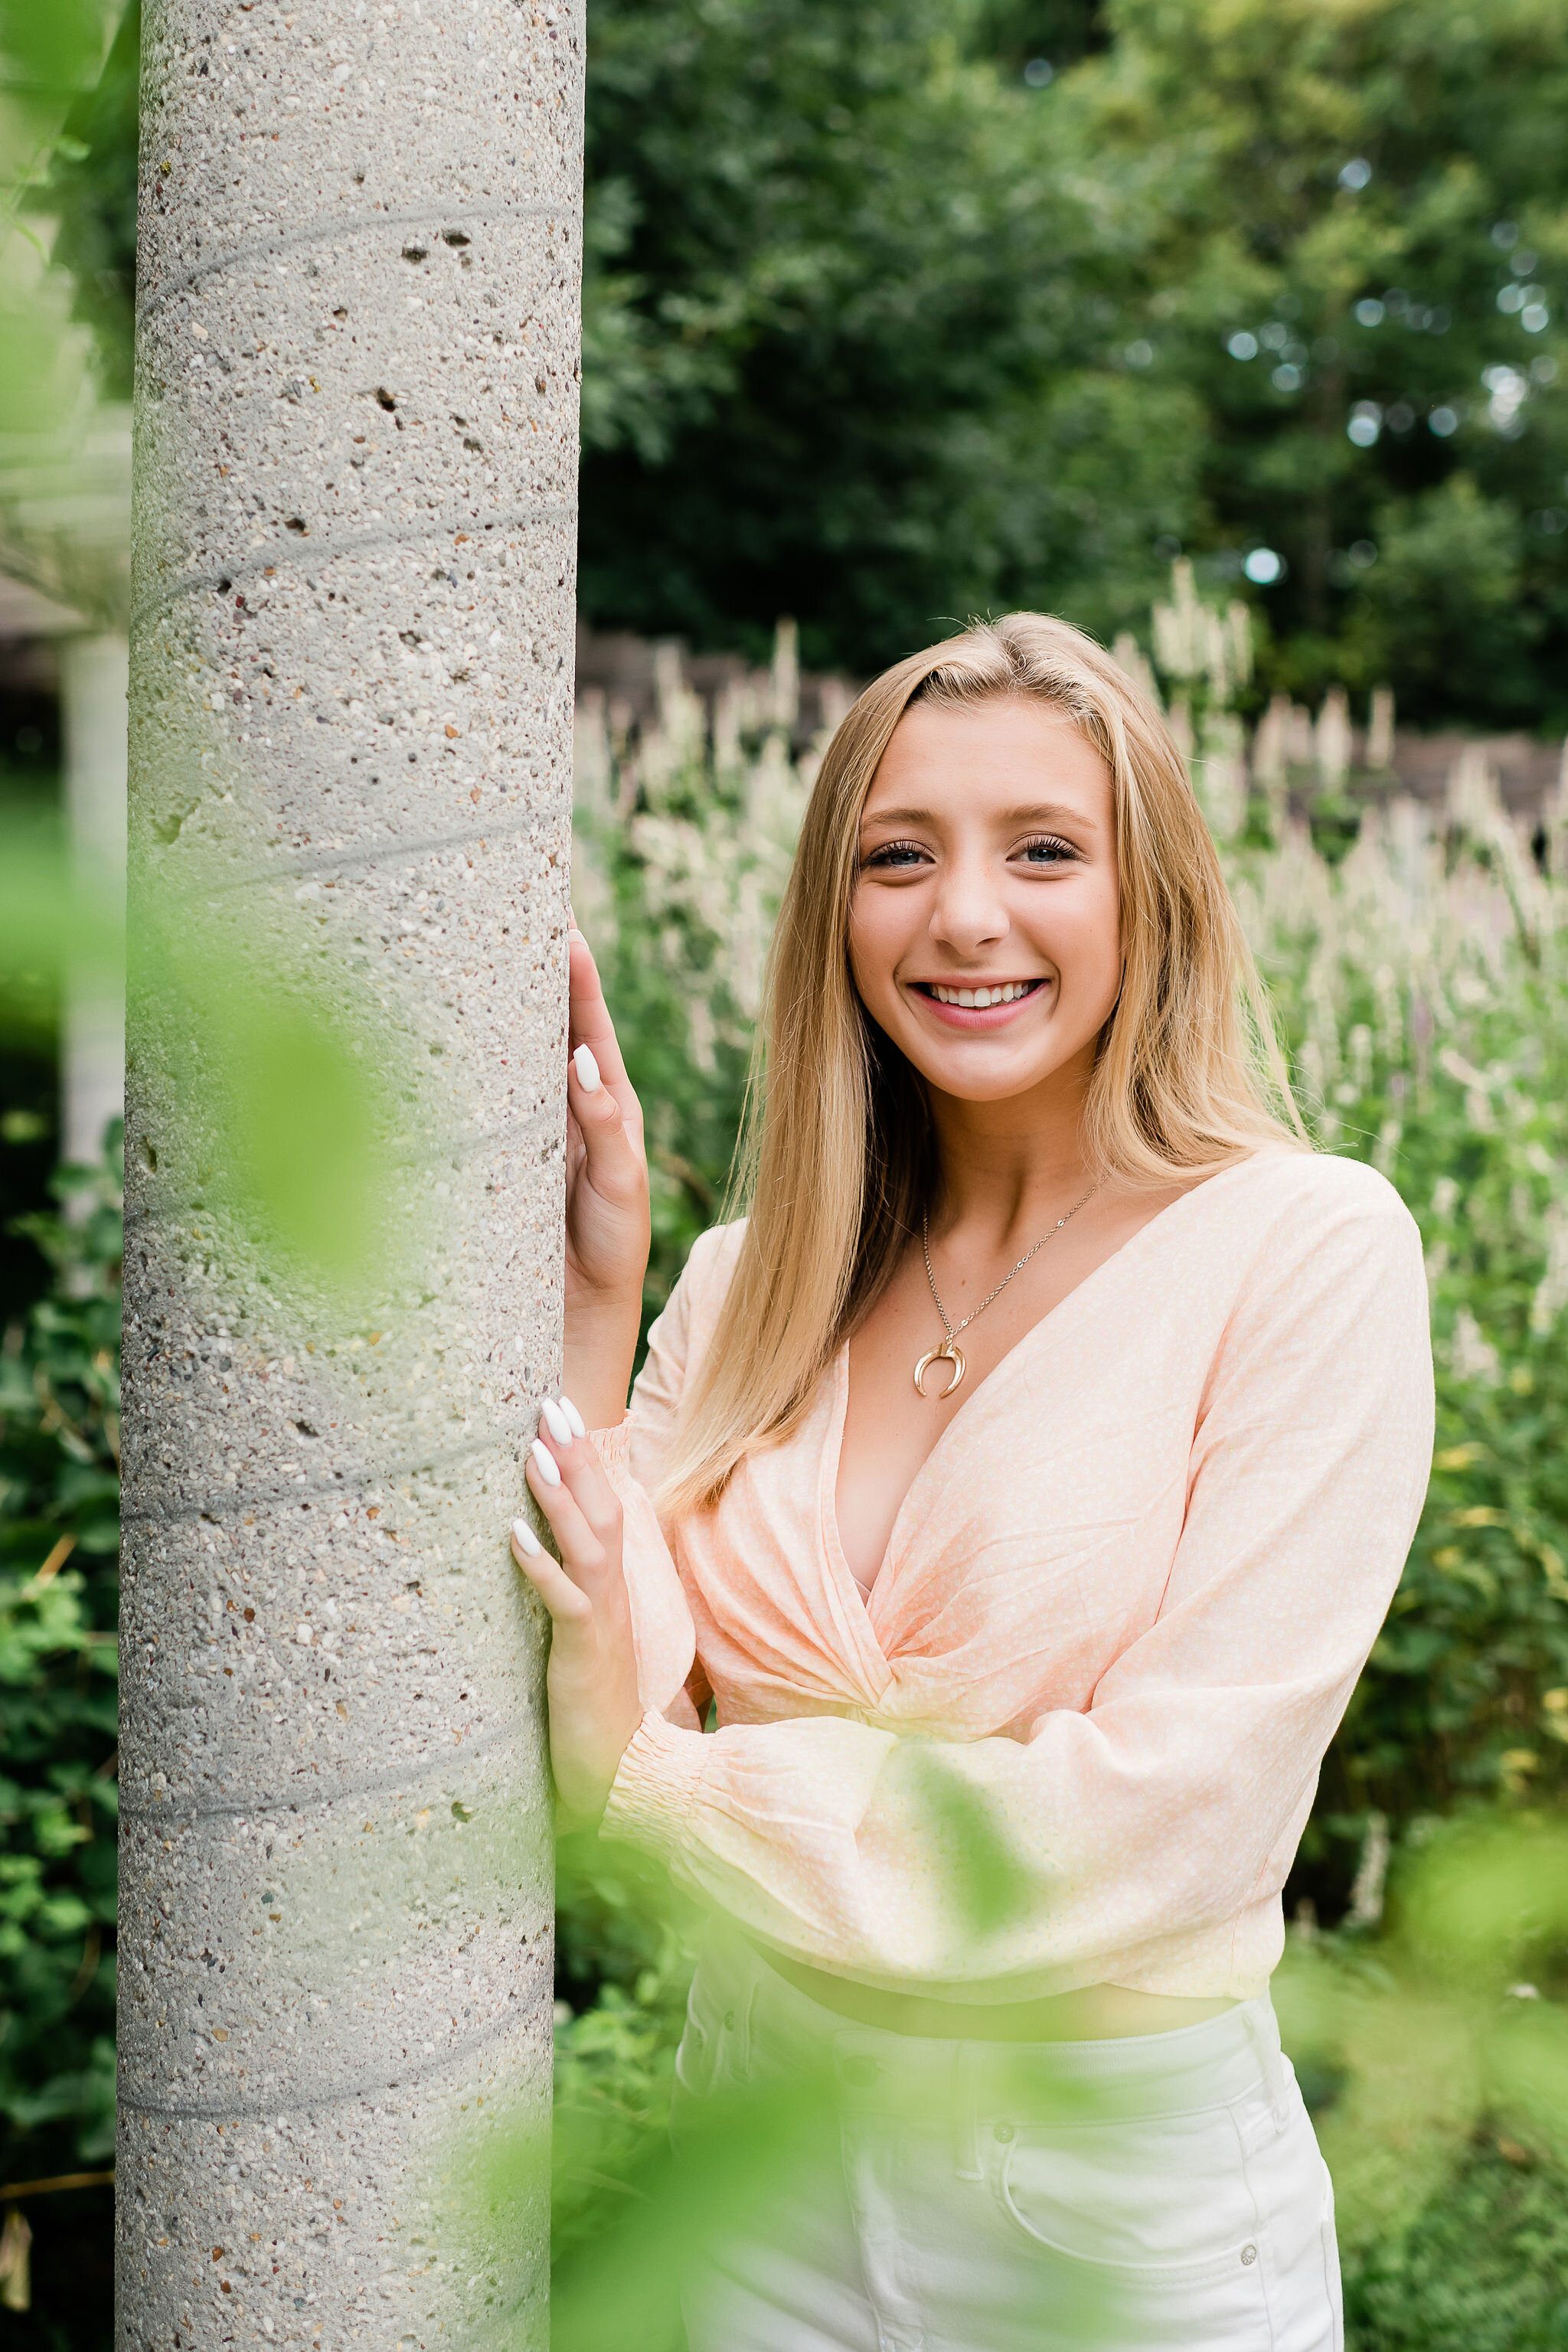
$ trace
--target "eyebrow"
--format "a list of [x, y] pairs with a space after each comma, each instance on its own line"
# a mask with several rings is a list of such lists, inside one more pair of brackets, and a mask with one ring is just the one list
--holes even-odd
[[[1045, 802], [1022, 804], [1000, 813], [1004, 824], [1048, 824], [1097, 831], [1094, 820], [1080, 810], [1065, 804]], [[918, 807], [910, 807], [863, 813], [862, 824], [917, 826], [935, 823], [931, 810]]]

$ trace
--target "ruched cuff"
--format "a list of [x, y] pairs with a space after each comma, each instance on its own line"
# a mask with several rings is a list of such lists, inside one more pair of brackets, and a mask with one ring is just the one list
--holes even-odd
[[713, 1743], [700, 1733], [671, 1727], [657, 1710], [647, 1711], [621, 1759], [603, 1819], [601, 1835], [631, 1843], [668, 1864], [681, 1843]]
[[627, 1414], [615, 1426], [588, 1432], [589, 1436], [596, 1450], [606, 1475], [617, 1485], [628, 1475], [629, 1451], [632, 1431], [631, 1416]]

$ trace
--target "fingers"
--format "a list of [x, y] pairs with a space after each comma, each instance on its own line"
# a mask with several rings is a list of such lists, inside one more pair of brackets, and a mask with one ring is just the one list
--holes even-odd
[[558, 1566], [523, 1519], [512, 1528], [513, 1554], [551, 1612], [552, 1625], [547, 1681], [552, 1767], [563, 1805], [585, 1821], [598, 1819], [641, 1713], [633, 1623], [621, 1564], [621, 1509], [576, 1408], [563, 1398], [542, 1402], [542, 1433], [531, 1446], [525, 1465], [529, 1487], [561, 1553]]
[[[623, 1077], [619, 1094], [605, 1082], [596, 1055], [585, 1040], [578, 1043], [568, 1063], [567, 1102], [569, 1119], [582, 1139], [591, 1184], [608, 1202], [633, 1202], [640, 1196], [644, 1181], [644, 1161], [638, 1136], [633, 1129], [623, 1097], [630, 1095], [629, 1083]], [[630, 1097], [635, 1115], [637, 1099]], [[640, 1134], [640, 1118], [635, 1121]]]
[[640, 1122], [640, 1108], [626, 1072], [593, 954], [582, 934], [574, 929], [569, 936], [569, 1042], [574, 1056], [584, 1045], [588, 1049], [588, 1063], [577, 1065], [578, 1074], [591, 1093], [594, 1074], [618, 1101], [622, 1114], [629, 1120]]
[[605, 1078], [614, 1084], [626, 1075], [595, 958], [586, 940], [574, 927], [569, 934], [569, 1012], [571, 1045], [588, 1044]]
[[[540, 1410], [554, 1446], [536, 1438], [524, 1465], [528, 1484], [561, 1552], [558, 1561], [544, 1549], [524, 1518], [515, 1520], [511, 1529], [512, 1554], [558, 1623], [580, 1624], [593, 1619], [594, 1606], [590, 1588], [599, 1585], [609, 1559], [604, 1538], [614, 1533], [613, 1514], [619, 1508], [585, 1434], [582, 1418], [569, 1400], [546, 1400]], [[563, 1473], [556, 1452], [570, 1464], [569, 1477]], [[585, 1496], [593, 1517], [582, 1506]]]
[[605, 1563], [605, 1554], [572, 1494], [556, 1473], [553, 1485], [541, 1467], [541, 1457], [550, 1458], [542, 1442], [536, 1441], [526, 1464], [527, 1485], [554, 1538], [564, 1571], [580, 1591], [599, 1586]]
[[593, 1621], [593, 1603], [564, 1570], [541, 1544], [525, 1520], [519, 1518], [511, 1528], [511, 1548], [514, 1559], [534, 1587], [557, 1626], [582, 1626]]
[[[635, 1171], [640, 1182], [642, 1113], [638, 1099], [627, 1075], [592, 951], [574, 926], [569, 937], [570, 976], [568, 1117], [582, 1137], [596, 1189], [605, 1190], [599, 1180], [616, 1186]], [[610, 1145], [609, 1153], [595, 1150], [595, 1143]], [[619, 1150], [624, 1136], [626, 1151]]]
[[525, 1467], [529, 1486], [557, 1543], [563, 1566], [571, 1580], [593, 1598], [603, 1592], [606, 1570], [618, 1562], [620, 1507], [591, 1444], [575, 1434], [582, 1419], [564, 1399], [561, 1406], [549, 1400], [542, 1409], [542, 1433], [531, 1445]]
[[540, 1404], [540, 1435], [535, 1447], [535, 1460], [542, 1454], [552, 1461], [595, 1537], [603, 1545], [612, 1542], [621, 1525], [621, 1506], [594, 1445], [589, 1442], [582, 1415], [570, 1398], [563, 1395], [555, 1401], [546, 1396]]

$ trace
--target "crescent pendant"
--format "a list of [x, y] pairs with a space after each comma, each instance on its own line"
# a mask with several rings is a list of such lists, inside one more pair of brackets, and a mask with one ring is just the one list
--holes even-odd
[[963, 1352], [951, 1339], [921, 1357], [916, 1364], [913, 1376], [915, 1388], [923, 1400], [927, 1396], [922, 1383], [927, 1370], [933, 1363], [947, 1362], [952, 1367], [952, 1377], [945, 1387], [938, 1395], [936, 1401], [944, 1401], [955, 1391], [964, 1377], [965, 1360]]

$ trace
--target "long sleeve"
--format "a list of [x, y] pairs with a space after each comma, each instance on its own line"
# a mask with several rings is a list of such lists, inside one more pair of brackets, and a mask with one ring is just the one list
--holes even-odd
[[1180, 1533], [1158, 1610], [1102, 1675], [1087, 1707], [1050, 1708], [1019, 1738], [913, 1739], [860, 1719], [824, 1714], [723, 1728], [707, 1739], [647, 1717], [621, 1763], [604, 1830], [667, 1856], [677, 1878], [784, 1952], [875, 1985], [947, 1985], [986, 2000], [1150, 1975], [1186, 1935], [1272, 1908], [1310, 1803], [1318, 1769], [1396, 1587], [1429, 1475], [1433, 1406], [1426, 1287], [1417, 1232], [1390, 1188], [1361, 1169], [1323, 1186], [1326, 1213], [1279, 1218], [1247, 1236], [1248, 1260], [1210, 1363], [1195, 1422]]
[[646, 1708], [658, 1712], [667, 1708], [694, 1672], [695, 1635], [691, 1615], [664, 1534], [650, 1498], [681, 1403], [690, 1345], [694, 1298], [706, 1301], [726, 1235], [738, 1233], [734, 1228], [717, 1228], [700, 1237], [663, 1312], [650, 1328], [647, 1353], [635, 1385], [629, 1412], [617, 1428], [592, 1433], [601, 1461], [624, 1508], [623, 1557], [632, 1614], [640, 1696]]

